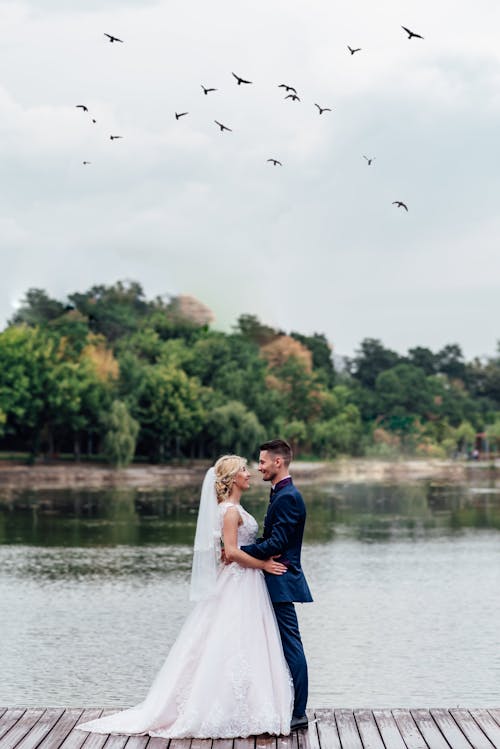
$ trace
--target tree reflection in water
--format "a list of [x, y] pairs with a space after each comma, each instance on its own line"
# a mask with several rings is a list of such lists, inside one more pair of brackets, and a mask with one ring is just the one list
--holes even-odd
[[[156, 545], [165, 548], [192, 545], [195, 529], [198, 495], [198, 487], [184, 487], [172, 489], [145, 491], [133, 488], [101, 490], [47, 490], [0, 493], [0, 544], [19, 544], [42, 547], [88, 547]], [[410, 484], [394, 484], [372, 483], [302, 485], [308, 508], [308, 518], [305, 543], [323, 544], [346, 536], [369, 542], [389, 542], [393, 539], [428, 537], [456, 533], [464, 529], [500, 529], [500, 489], [492, 483], [484, 485], [448, 484], [429, 481]], [[261, 486], [244, 497], [244, 505], [262, 523], [268, 505]]]

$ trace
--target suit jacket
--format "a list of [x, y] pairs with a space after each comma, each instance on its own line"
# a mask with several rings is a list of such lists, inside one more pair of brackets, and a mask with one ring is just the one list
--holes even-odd
[[277, 491], [270, 502], [264, 522], [263, 538], [257, 540], [254, 544], [242, 546], [242, 550], [255, 558], [264, 560], [276, 555], [280, 555], [278, 560], [287, 566], [287, 572], [280, 576], [264, 573], [271, 600], [275, 602], [311, 602], [313, 599], [301, 567], [301, 550], [306, 514], [306, 509], [302, 496], [292, 482]]

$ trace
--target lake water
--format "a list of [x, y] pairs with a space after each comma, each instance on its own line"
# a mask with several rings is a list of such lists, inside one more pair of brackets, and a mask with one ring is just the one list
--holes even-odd
[[[310, 707], [500, 706], [500, 487], [492, 481], [471, 485], [450, 485], [428, 482], [399, 485], [369, 484], [302, 484], [309, 511], [302, 562], [316, 602], [297, 606], [310, 672]], [[141, 701], [191, 607], [187, 599], [198, 487], [160, 491], [41, 491], [0, 493], [0, 705], [123, 706]], [[267, 503], [261, 483], [243, 499], [243, 504], [262, 522]]]

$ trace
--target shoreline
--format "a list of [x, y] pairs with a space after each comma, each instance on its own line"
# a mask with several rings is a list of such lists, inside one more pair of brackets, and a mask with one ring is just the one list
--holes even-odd
[[[115, 469], [98, 464], [47, 464], [30, 466], [8, 461], [0, 463], [0, 489], [19, 490], [134, 488], [147, 490], [200, 484], [210, 461], [195, 461], [181, 465], [132, 465], [122, 469]], [[394, 461], [360, 458], [343, 458], [333, 461], [314, 462], [297, 461], [292, 464], [291, 473], [302, 484], [329, 481], [341, 483], [384, 482], [412, 482], [424, 480], [432, 480], [448, 482], [464, 482], [487, 476], [494, 479], [499, 475], [498, 463], [493, 467], [486, 463], [473, 463], [460, 461], [429, 459], [403, 459]], [[256, 472], [256, 464], [251, 464], [252, 472]]]

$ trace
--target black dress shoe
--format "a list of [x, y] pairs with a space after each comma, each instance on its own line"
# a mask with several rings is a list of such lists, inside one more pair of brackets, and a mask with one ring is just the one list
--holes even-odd
[[292, 731], [302, 729], [308, 729], [308, 719], [307, 714], [299, 717], [293, 716], [291, 720], [290, 729]]

